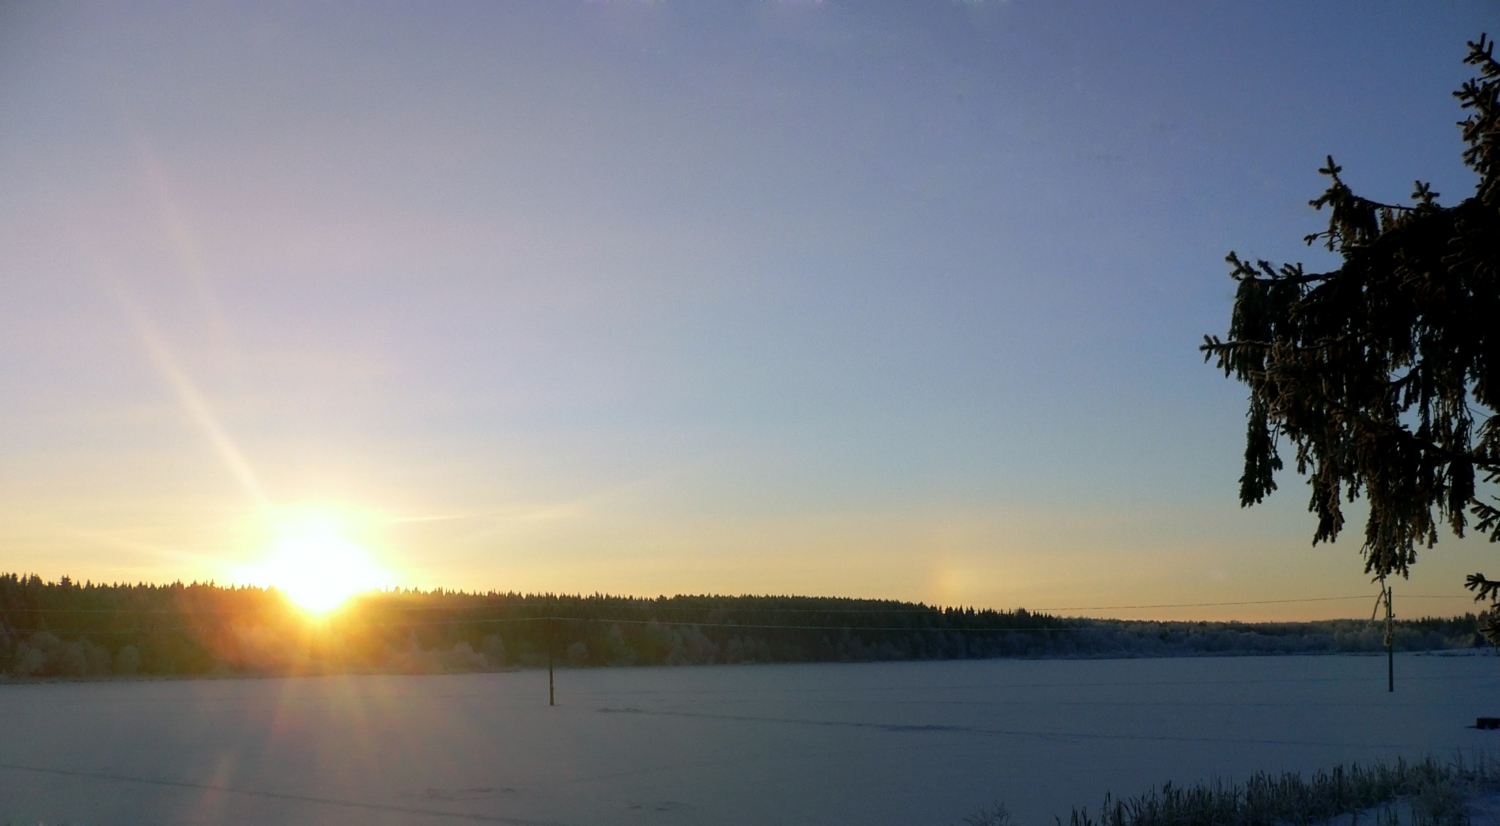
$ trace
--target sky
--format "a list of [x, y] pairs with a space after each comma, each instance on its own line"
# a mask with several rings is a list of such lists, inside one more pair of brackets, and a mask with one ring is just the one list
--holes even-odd
[[[1332, 267], [1328, 254], [1300, 242], [1327, 220], [1308, 207], [1330, 153], [1358, 193], [1399, 203], [1420, 177], [1452, 204], [1473, 192], [1456, 125], [1466, 40], [1500, 29], [1500, 2], [1288, 2], [558, 2], [0, 4], [0, 452], [0, 569], [99, 581], [253, 581], [294, 525], [319, 525], [398, 586], [620, 594], [816, 594], [1168, 618], [1289, 619], [1367, 614], [1374, 593], [1359, 556], [1362, 515], [1337, 544], [1312, 546], [1306, 487], [1289, 471], [1268, 503], [1242, 510], [1237, 498], [1247, 392], [1204, 363], [1196, 345], [1227, 328], [1232, 294], [1225, 253]], [[1445, 536], [1396, 587], [1398, 616], [1468, 611], [1462, 576], [1500, 568], [1496, 545]]]

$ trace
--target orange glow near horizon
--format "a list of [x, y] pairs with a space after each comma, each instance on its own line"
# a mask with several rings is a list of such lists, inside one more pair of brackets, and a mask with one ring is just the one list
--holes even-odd
[[356, 594], [385, 587], [390, 584], [390, 574], [374, 563], [364, 549], [347, 538], [341, 520], [326, 514], [313, 514], [279, 524], [278, 537], [269, 554], [263, 561], [241, 569], [240, 579], [264, 587], [274, 587], [309, 614], [322, 615], [334, 610]]

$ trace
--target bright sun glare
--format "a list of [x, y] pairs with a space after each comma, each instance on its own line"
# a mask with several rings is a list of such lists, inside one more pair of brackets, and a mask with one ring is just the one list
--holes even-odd
[[337, 521], [327, 517], [311, 517], [284, 524], [269, 557], [246, 570], [246, 579], [265, 587], [275, 587], [301, 608], [313, 614], [324, 614], [338, 607], [355, 594], [388, 585], [386, 573], [374, 565], [363, 550], [343, 536]]

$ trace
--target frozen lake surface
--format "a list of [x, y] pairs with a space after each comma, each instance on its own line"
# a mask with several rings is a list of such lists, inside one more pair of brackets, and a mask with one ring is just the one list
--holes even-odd
[[38, 684], [0, 685], [0, 823], [149, 824], [440, 824], [470, 822], [573, 824], [858, 824], [862, 826], [945, 826], [1000, 798], [1023, 826], [1047, 826], [1075, 804], [1095, 808], [1107, 790], [1129, 797], [1161, 782], [1245, 776], [1257, 770], [1313, 770], [1344, 762], [1500, 750], [1500, 732], [1471, 729], [1475, 716], [1500, 716], [1500, 657], [1400, 655], [1395, 694], [1386, 694], [1384, 657], [1353, 656], [1100, 660], [1015, 660], [574, 670], [558, 671], [558, 706], [546, 706], [546, 673]]

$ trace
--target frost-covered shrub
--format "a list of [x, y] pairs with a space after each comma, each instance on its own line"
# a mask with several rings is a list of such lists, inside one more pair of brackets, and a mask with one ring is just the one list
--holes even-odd
[[423, 650], [413, 641], [404, 649], [387, 648], [384, 660], [385, 670], [406, 674], [424, 674], [457, 673], [487, 670], [488, 665], [486, 655], [475, 651], [468, 642], [459, 642], [447, 651], [439, 649]]
[[1001, 802], [997, 801], [989, 806], [981, 808], [969, 816], [963, 818], [963, 823], [967, 826], [1012, 826], [1011, 816], [1006, 806]]
[[485, 656], [479, 652], [475, 652], [469, 642], [458, 642], [447, 652], [442, 652], [439, 656], [441, 669], [450, 672], [465, 672], [486, 670], [487, 662]]
[[55, 668], [58, 673], [65, 676], [78, 677], [86, 676], [89, 672], [89, 665], [83, 642], [75, 641], [61, 646], [56, 659]]
[[11, 660], [10, 672], [18, 677], [49, 676], [83, 677], [108, 673], [110, 661], [109, 653], [83, 636], [66, 642], [50, 631], [38, 631], [18, 644]]
[[587, 645], [582, 642], [574, 642], [567, 647], [566, 654], [569, 664], [575, 667], [581, 667], [588, 664], [589, 653]]
[[671, 645], [666, 660], [667, 665], [685, 665], [710, 664], [715, 661], [719, 646], [710, 639], [697, 627], [690, 627], [684, 630], [671, 630]]
[[745, 660], [744, 647], [743, 642], [739, 636], [733, 636], [727, 642], [725, 648], [725, 661], [729, 663], [739, 663]]
[[45, 668], [47, 661], [46, 653], [24, 641], [19, 644], [13, 663], [12, 672], [17, 677], [26, 677], [38, 674]]
[[62, 645], [61, 640], [54, 634], [49, 631], [42, 630], [32, 634], [29, 640], [31, 646], [42, 651], [49, 657], [53, 656]]
[[289, 671], [306, 662], [308, 655], [305, 644], [300, 644], [278, 630], [261, 625], [236, 625], [231, 632], [237, 663], [240, 668], [251, 671], [273, 673]]
[[427, 651], [414, 646], [401, 650], [391, 649], [386, 659], [387, 669], [404, 674], [422, 674], [439, 673], [444, 670], [440, 651]]
[[114, 661], [114, 672], [123, 676], [132, 676], [138, 673], [141, 665], [141, 654], [135, 645], [125, 645], [118, 651]]
[[1461, 761], [1443, 762], [1429, 758], [1422, 761], [1340, 766], [1305, 777], [1297, 773], [1258, 773], [1239, 784], [1216, 779], [1193, 786], [1179, 786], [1169, 783], [1133, 799], [1116, 799], [1107, 794], [1096, 819], [1084, 808], [1073, 809], [1068, 826], [1182, 826], [1186, 824], [1213, 824], [1217, 826], [1282, 826], [1327, 823], [1340, 816], [1374, 810], [1376, 823], [1403, 823], [1412, 826], [1468, 826], [1467, 797], [1473, 793], [1500, 790], [1500, 766], [1486, 758], [1469, 765]]
[[485, 637], [481, 647], [481, 652], [487, 660], [487, 664], [493, 668], [503, 668], [506, 664], [506, 652], [504, 642], [500, 636], [491, 634]]
[[603, 637], [590, 652], [596, 664], [603, 665], [611, 664], [616, 665], [629, 665], [635, 663], [637, 659], [636, 653], [627, 642], [623, 631], [618, 624], [612, 624]]
[[108, 675], [111, 671], [112, 659], [107, 649], [100, 645], [87, 641], [85, 652], [88, 663], [88, 670], [90, 674], [99, 676]]

